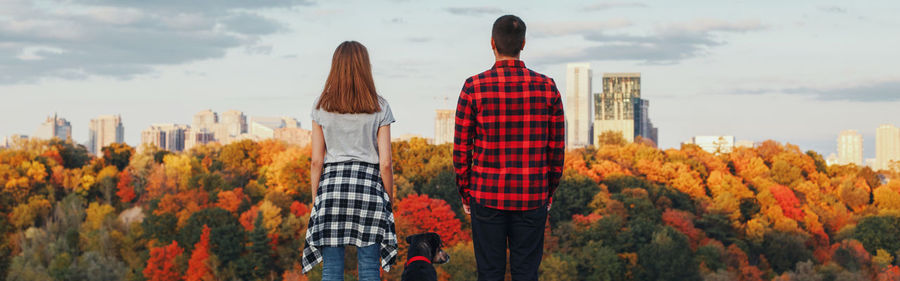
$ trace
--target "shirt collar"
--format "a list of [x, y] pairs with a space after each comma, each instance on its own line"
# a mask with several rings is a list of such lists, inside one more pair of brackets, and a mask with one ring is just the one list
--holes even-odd
[[494, 68], [513, 67], [520, 68], [524, 68], [525, 66], [524, 62], [520, 60], [499, 60], [501, 61], [496, 61], [493, 67]]

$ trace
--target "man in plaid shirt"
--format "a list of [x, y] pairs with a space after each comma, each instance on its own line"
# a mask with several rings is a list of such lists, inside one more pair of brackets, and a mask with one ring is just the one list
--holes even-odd
[[537, 280], [542, 251], [545, 225], [553, 194], [560, 181], [564, 159], [565, 120], [561, 98], [553, 79], [526, 68], [519, 55], [525, 44], [525, 23], [513, 14], [497, 18], [493, 26], [491, 43], [496, 59], [493, 68], [467, 79], [460, 94], [457, 108], [453, 156], [458, 187], [465, 211], [472, 216], [472, 229], [479, 280], [503, 280], [506, 269], [506, 254], [508, 245], [513, 280]]

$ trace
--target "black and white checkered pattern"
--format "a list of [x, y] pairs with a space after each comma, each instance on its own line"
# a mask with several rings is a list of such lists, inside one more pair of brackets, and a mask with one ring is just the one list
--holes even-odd
[[323, 260], [320, 247], [330, 247], [351, 245], [362, 247], [377, 243], [381, 244], [381, 266], [386, 271], [390, 271], [390, 265], [395, 263], [398, 248], [391, 203], [389, 197], [383, 188], [378, 165], [370, 163], [353, 161], [355, 162], [326, 163], [310, 218], [306, 235], [306, 244], [302, 257], [303, 272], [306, 273]]

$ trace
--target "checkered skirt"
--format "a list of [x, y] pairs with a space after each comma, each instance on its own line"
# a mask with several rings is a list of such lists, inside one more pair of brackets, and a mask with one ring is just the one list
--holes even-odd
[[306, 233], [306, 245], [303, 251], [302, 265], [304, 274], [323, 260], [320, 248], [353, 245], [362, 248], [379, 242], [382, 269], [390, 271], [390, 265], [395, 263], [398, 247], [390, 198], [384, 190], [377, 163], [352, 162], [329, 163], [325, 165]]

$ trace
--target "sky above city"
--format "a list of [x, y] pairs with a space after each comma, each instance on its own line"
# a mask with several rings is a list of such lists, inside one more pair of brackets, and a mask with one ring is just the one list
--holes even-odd
[[522, 59], [528, 67], [555, 78], [565, 96], [565, 67], [570, 62], [589, 62], [594, 74], [593, 92], [601, 91], [599, 80], [603, 72], [641, 72], [643, 97], [650, 101], [650, 117], [659, 130], [660, 148], [671, 148], [696, 135], [733, 135], [739, 140], [787, 142], [828, 155], [836, 150], [836, 137], [841, 130], [854, 129], [864, 135], [864, 157], [874, 158], [875, 129], [882, 124], [900, 125], [900, 40], [900, 1], [489, 1], [239, 0], [1, 0], [0, 9], [0, 136], [31, 134], [53, 112], [71, 121], [75, 142], [87, 141], [89, 120], [100, 115], [121, 114], [125, 129], [126, 143], [139, 145], [140, 131], [155, 123], [191, 124], [192, 115], [207, 108], [220, 113], [233, 108], [252, 116], [292, 116], [309, 129], [311, 104], [322, 89], [334, 48], [344, 40], [358, 40], [369, 49], [377, 89], [390, 103], [397, 121], [392, 127], [393, 134], [417, 134], [433, 137], [434, 109], [453, 108], [465, 78], [491, 67], [490, 31], [493, 21], [502, 14], [518, 14], [527, 24], [527, 37]]

